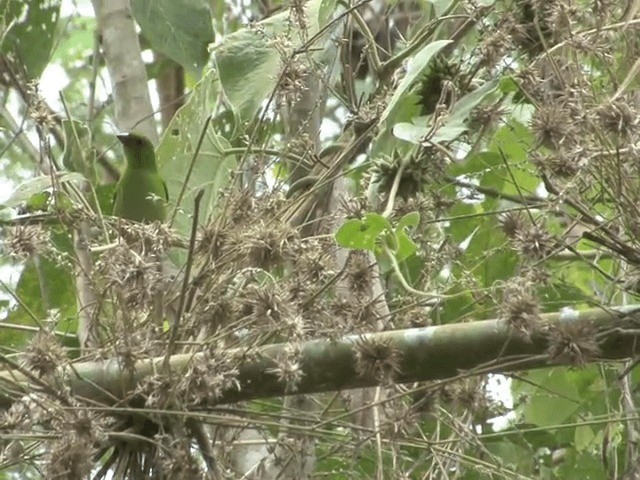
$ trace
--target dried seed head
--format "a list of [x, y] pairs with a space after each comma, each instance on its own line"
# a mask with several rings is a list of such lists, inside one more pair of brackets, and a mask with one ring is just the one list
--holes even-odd
[[185, 375], [181, 377], [175, 391], [185, 405], [201, 406], [207, 404], [215, 404], [227, 392], [240, 390], [238, 378], [239, 372], [237, 367], [241, 359], [231, 355], [226, 350], [225, 344], [213, 344], [205, 350], [201, 356], [193, 358]]
[[412, 405], [405, 402], [397, 401], [390, 401], [387, 399], [384, 410], [384, 422], [381, 426], [385, 438], [398, 439], [409, 435], [418, 428], [420, 418], [418, 414], [418, 410]]
[[515, 239], [524, 228], [526, 227], [527, 223], [522, 212], [518, 211], [508, 212], [499, 218], [499, 222], [502, 229], [506, 236], [511, 239]]
[[520, 98], [524, 97], [529, 98], [534, 101], [542, 101], [550, 95], [546, 88], [541, 73], [536, 69], [532, 67], [526, 67], [515, 74], [515, 77], [518, 82], [520, 89], [516, 96]]
[[237, 246], [242, 255], [247, 259], [250, 266], [261, 268], [267, 270], [279, 265], [283, 261], [290, 257], [294, 243], [298, 238], [295, 230], [287, 224], [281, 223], [276, 223], [269, 225], [265, 224], [263, 221], [259, 221], [236, 233], [233, 243]]
[[24, 351], [24, 358], [26, 366], [40, 377], [53, 373], [57, 368], [68, 360], [66, 356], [64, 348], [53, 334], [45, 331], [39, 331], [33, 338]]
[[142, 255], [159, 255], [166, 252], [176, 242], [177, 238], [174, 232], [165, 223], [157, 222], [146, 224], [135, 222], [130, 222], [123, 219], [118, 219], [117, 227], [122, 238], [125, 239], [128, 246]]
[[465, 409], [472, 412], [477, 412], [485, 407], [489, 401], [485, 394], [485, 390], [482, 384], [483, 379], [479, 378], [460, 379], [459, 380], [445, 384], [439, 392], [442, 399], [446, 402], [453, 402]]
[[216, 289], [212, 289], [207, 295], [199, 301], [194, 313], [197, 323], [207, 328], [208, 332], [213, 333], [225, 326], [230, 324], [237, 315], [236, 304], [231, 296]]
[[31, 393], [16, 400], [7, 411], [3, 413], [0, 419], [2, 425], [13, 427], [23, 430], [31, 430], [34, 425], [53, 421], [55, 416], [59, 414], [58, 410], [51, 407], [51, 401], [43, 394], [35, 393]]
[[485, 105], [474, 108], [470, 115], [469, 122], [470, 128], [473, 130], [483, 128], [491, 129], [496, 127], [504, 117], [506, 113], [506, 109], [497, 104], [492, 105]]
[[368, 210], [367, 203], [367, 199], [362, 196], [351, 197], [353, 196], [341, 196], [340, 201], [340, 205], [339, 210], [343, 212], [346, 218], [361, 218]]
[[380, 300], [372, 300], [369, 295], [350, 295], [352, 296], [337, 298], [329, 305], [329, 312], [332, 317], [332, 323], [341, 330], [343, 334], [347, 332], [356, 332], [360, 333], [380, 329], [382, 320], [378, 303]]
[[409, 213], [416, 212], [420, 214], [421, 221], [425, 221], [434, 220], [436, 217], [436, 213], [433, 199], [430, 195], [419, 193], [412, 197], [407, 199], [398, 199], [395, 203], [393, 212], [394, 218], [400, 219], [405, 215]]
[[295, 246], [293, 253], [295, 259], [294, 270], [299, 277], [315, 282], [321, 281], [334, 273], [331, 269], [332, 263], [332, 256], [334, 249], [334, 245], [323, 239], [306, 239]]
[[574, 123], [571, 118], [569, 110], [556, 103], [550, 104], [543, 104], [536, 110], [531, 121], [531, 128], [538, 142], [545, 147], [552, 149], [557, 149], [565, 143], [572, 141]]
[[164, 290], [165, 282], [161, 264], [157, 255], [142, 255], [136, 252], [125, 243], [120, 243], [114, 248], [104, 253], [97, 263], [97, 271], [103, 275], [107, 283], [107, 288], [113, 289], [121, 295], [125, 302], [124, 307], [132, 307], [138, 311], [151, 306], [156, 295]]
[[507, 323], [509, 327], [521, 333], [528, 339], [541, 322], [539, 300], [536, 295], [533, 285], [526, 280], [517, 278], [504, 290], [504, 299], [500, 309], [500, 318]]
[[541, 264], [534, 264], [528, 265], [523, 265], [521, 269], [521, 276], [531, 283], [538, 286], [543, 286], [548, 285], [552, 277], [550, 271]]
[[285, 382], [291, 391], [295, 391], [303, 376], [302, 368], [300, 363], [301, 355], [301, 351], [299, 346], [291, 343], [287, 343], [278, 356], [276, 360], [277, 367], [266, 371], [268, 372], [266, 373], [275, 374], [281, 382]]
[[39, 90], [39, 86], [36, 81], [32, 81], [27, 86], [26, 92], [29, 98], [29, 115], [38, 126], [45, 132], [55, 125], [56, 121], [51, 111], [40, 94]]
[[292, 104], [298, 101], [301, 96], [308, 88], [307, 82], [309, 74], [309, 68], [301, 56], [297, 55], [293, 55], [294, 48], [290, 40], [284, 35], [279, 35], [269, 42], [272, 47], [278, 52], [282, 62], [283, 70], [279, 76], [280, 81], [278, 93], [281, 97], [281, 102]]
[[542, 170], [548, 172], [557, 177], [564, 178], [569, 178], [575, 176], [583, 166], [584, 162], [579, 158], [574, 155], [569, 154], [561, 149], [557, 151], [546, 155], [539, 152], [532, 152], [531, 157], [532, 163]]
[[540, 260], [546, 258], [553, 248], [554, 243], [552, 237], [549, 233], [544, 225], [540, 224], [536, 224], [529, 223], [525, 227], [518, 231], [513, 240], [513, 245], [519, 253], [529, 259], [536, 260]]
[[45, 467], [45, 478], [75, 478], [73, 479], [87, 478], [91, 472], [94, 466], [93, 459], [95, 452], [91, 441], [83, 435], [79, 435], [74, 432], [64, 432], [60, 438], [53, 443], [48, 451]]
[[513, 50], [514, 46], [510, 36], [505, 34], [504, 29], [497, 29], [484, 35], [483, 34], [479, 47], [479, 53], [481, 57], [480, 63], [487, 68], [491, 69], [499, 62], [504, 59], [505, 53]]
[[346, 266], [346, 269], [344, 274], [348, 284], [349, 290], [353, 292], [355, 295], [369, 294], [372, 283], [372, 270], [373, 264], [368, 254], [364, 252], [352, 251], [349, 255]]
[[291, 317], [295, 311], [293, 305], [289, 302], [287, 294], [270, 284], [268, 285], [251, 285], [245, 288], [239, 300], [240, 308], [240, 313], [243, 317], [247, 317], [254, 323], [259, 325], [266, 326], [267, 321], [277, 328], [281, 327], [284, 323], [285, 317]]
[[626, 139], [634, 139], [638, 131], [638, 122], [637, 118], [639, 113], [634, 101], [627, 96], [624, 97], [616, 99], [614, 102], [603, 105], [597, 109], [597, 114], [603, 129], [611, 133]]
[[591, 323], [572, 321], [568, 321], [549, 326], [548, 339], [548, 353], [551, 359], [570, 364], [577, 367], [582, 367], [589, 363], [600, 354], [600, 350], [597, 338], [597, 329], [595, 325]]
[[363, 376], [372, 377], [380, 381], [393, 383], [396, 374], [400, 372], [401, 356], [401, 352], [393, 347], [391, 340], [387, 339], [378, 340], [371, 337], [362, 336], [354, 343], [354, 351], [356, 362], [356, 370], [359, 375]]
[[217, 223], [213, 222], [204, 226], [200, 231], [197, 238], [195, 250], [195, 255], [199, 257], [203, 257], [213, 261], [217, 260], [219, 258], [225, 243], [228, 238], [228, 232], [224, 229], [219, 229]]
[[53, 249], [50, 237], [50, 233], [39, 225], [27, 225], [23, 226], [17, 226], [6, 230], [7, 234], [4, 243], [4, 248], [8, 255], [17, 260], [22, 261], [29, 259], [33, 255], [50, 253]]
[[190, 439], [184, 435], [175, 435], [175, 431], [171, 431], [172, 435], [157, 435], [155, 440], [160, 442], [164, 448], [157, 448], [158, 464], [160, 477], [167, 478], [194, 478], [192, 479], [206, 478], [198, 461], [193, 454], [193, 450]]

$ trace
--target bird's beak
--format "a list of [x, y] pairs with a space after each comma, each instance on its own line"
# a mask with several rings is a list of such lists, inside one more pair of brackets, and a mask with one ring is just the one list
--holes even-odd
[[127, 133], [120, 133], [115, 135], [118, 140], [122, 143], [124, 143], [129, 139], [130, 135]]

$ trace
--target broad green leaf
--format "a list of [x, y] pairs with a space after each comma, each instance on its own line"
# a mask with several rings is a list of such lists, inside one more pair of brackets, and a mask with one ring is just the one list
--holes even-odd
[[279, 73], [282, 67], [281, 59], [275, 50], [265, 38], [256, 31], [252, 30], [242, 30], [227, 37], [223, 43], [216, 49], [215, 54], [216, 65], [224, 92], [231, 106], [241, 119], [247, 121], [251, 120], [258, 110], [264, 99], [268, 97], [277, 85]]
[[0, 38], [2, 42], [0, 49], [3, 53], [10, 55], [23, 66], [28, 76], [33, 79], [39, 78], [49, 61], [54, 42], [60, 7], [60, 2], [45, 0], [5, 0], [0, 3]]
[[591, 426], [583, 425], [578, 425], [575, 430], [574, 435], [574, 446], [578, 451], [590, 449], [593, 445], [594, 441], [596, 441], [597, 436]]
[[[434, 143], [443, 142], [449, 142], [454, 140], [468, 129], [466, 122], [472, 110], [484, 100], [487, 96], [495, 91], [499, 83], [494, 80], [486, 83], [476, 90], [466, 95], [457, 102], [452, 109], [450, 114], [443, 125], [429, 138], [429, 141]], [[399, 139], [418, 144], [422, 142], [427, 134], [431, 132], [432, 126], [427, 123], [432, 120], [432, 116], [418, 118], [412, 123], [401, 122], [393, 126], [393, 134]]]
[[446, 11], [453, 2], [453, 0], [430, 0], [429, 3], [432, 4], [435, 10], [436, 16], [439, 17], [442, 13]]
[[395, 230], [397, 248], [395, 255], [398, 262], [402, 262], [416, 252], [418, 248], [416, 244], [410, 237], [406, 230], [415, 227], [419, 224], [420, 216], [419, 212], [411, 212], [406, 214], [399, 220]]
[[396, 228], [401, 229], [407, 227], [415, 227], [419, 224], [420, 218], [420, 212], [409, 212], [400, 219]]
[[385, 217], [375, 213], [367, 213], [362, 220], [358, 219], [351, 219], [346, 221], [338, 230], [335, 235], [336, 242], [341, 246], [346, 248], [375, 251], [376, 242], [380, 235], [385, 231], [391, 231], [391, 225]]
[[[594, 452], [589, 450], [577, 451], [572, 448], [567, 448], [562, 462], [554, 466], [552, 475], [548, 475], [540, 478], [580, 480], [608, 480], [612, 478], [609, 472], [606, 472], [603, 466], [601, 455], [594, 455]], [[618, 478], [625, 478], [621, 476]]]
[[[44, 175], [29, 179], [20, 184], [2, 206], [12, 208], [25, 204], [34, 195], [39, 194], [51, 187], [52, 177], [48, 175]], [[55, 182], [59, 183], [72, 182], [81, 182], [85, 181], [85, 177], [79, 173], [73, 172], [63, 172], [56, 174]]]
[[74, 16], [72, 17], [65, 17], [60, 20], [60, 23], [68, 26], [66, 30], [60, 34], [60, 38], [52, 54], [51, 60], [54, 62], [69, 62], [75, 59], [82, 59], [86, 61], [87, 56], [93, 51], [95, 39], [96, 22], [94, 17], [88, 17]]
[[[533, 134], [523, 125], [516, 121], [511, 121], [496, 132], [490, 146], [491, 151], [504, 156], [502, 172], [505, 182], [503, 192], [514, 194], [528, 194], [535, 193], [541, 181], [534, 167], [529, 161], [529, 152], [534, 144]], [[505, 163], [509, 166], [508, 170]]]
[[438, 40], [427, 45], [418, 52], [412, 60], [408, 70], [406, 74], [395, 91], [381, 116], [380, 125], [387, 120], [395, 109], [399, 101], [407, 95], [410, 88], [418, 77], [425, 69], [433, 57], [443, 48], [451, 42], [451, 40]]
[[476, 226], [460, 261], [460, 267], [467, 273], [472, 273], [476, 279], [479, 286], [490, 287], [497, 281], [506, 280], [513, 275], [517, 262], [517, 255], [509, 246], [504, 235], [498, 228], [496, 216], [483, 216], [470, 223]]
[[335, 14], [338, 9], [338, 0], [321, 0], [318, 13], [318, 19], [320, 26], [327, 25], [331, 21]]
[[457, 202], [449, 209], [447, 217], [449, 220], [449, 224], [446, 229], [447, 233], [451, 236], [452, 241], [457, 244], [461, 243], [464, 240], [474, 231], [477, 226], [478, 222], [474, 215], [479, 213], [479, 207], [476, 205], [472, 205], [467, 203]]
[[[312, 0], [305, 5], [306, 28], [301, 32], [296, 24], [291, 22], [291, 16], [288, 10], [272, 16], [250, 28], [244, 28], [225, 37], [220, 45], [216, 46], [214, 50], [215, 63], [226, 98], [242, 121], [251, 121], [263, 102], [269, 98], [282, 77], [284, 64], [281, 50], [287, 43], [285, 56], [293, 54], [295, 49], [300, 47], [315, 36], [323, 25], [320, 21], [321, 9], [323, 5], [323, 0]], [[314, 51], [311, 55], [317, 60], [322, 58], [325, 49], [332, 45], [325, 40], [329, 29], [309, 47]], [[295, 61], [307, 61], [304, 54], [298, 54]], [[322, 21], [327, 21], [326, 11], [322, 12]]]
[[527, 127], [518, 121], [511, 121], [498, 129], [491, 142], [490, 150], [496, 153], [504, 153], [507, 158], [515, 162], [521, 162], [527, 160], [528, 153], [534, 144], [534, 140], [533, 135]]
[[396, 237], [397, 249], [395, 255], [398, 262], [402, 262], [416, 252], [418, 248], [416, 244], [403, 229], [398, 229], [396, 232]]
[[421, 143], [425, 136], [428, 131], [425, 125], [417, 125], [410, 123], [405, 122], [401, 122], [394, 125], [392, 130], [395, 137], [402, 140], [412, 143], [417, 144]]
[[210, 124], [197, 157], [194, 159], [197, 145], [209, 113], [215, 110], [219, 95], [217, 80], [213, 71], [209, 71], [195, 87], [188, 101], [176, 114], [162, 137], [157, 153], [160, 172], [167, 185], [170, 205], [178, 209], [173, 225], [179, 233], [187, 237], [190, 235], [195, 195], [199, 189], [204, 189], [204, 195], [201, 202], [199, 222], [204, 222], [215, 209], [219, 192], [227, 186], [231, 172], [236, 168], [236, 160], [234, 156], [225, 155], [225, 150], [231, 147], [225, 138], [219, 135]]
[[572, 420], [574, 415], [580, 409], [581, 397], [572, 379], [568, 377], [565, 369], [556, 368], [528, 372], [525, 379], [532, 383], [527, 385], [522, 382], [513, 382], [514, 395], [517, 396], [521, 393], [526, 393], [527, 402], [520, 407], [522, 417], [527, 422], [544, 427], [560, 426]]
[[500, 92], [507, 94], [508, 93], [512, 93], [519, 92], [520, 88], [517, 83], [512, 76], [504, 76], [499, 83], [499, 88]]
[[209, 2], [205, 0], [132, 0], [131, 5], [134, 16], [141, 28], [143, 34], [155, 48], [186, 68], [194, 72], [200, 72], [209, 59], [208, 47], [215, 39]]
[[445, 126], [452, 125], [464, 125], [464, 123], [468, 118], [474, 108], [475, 108], [489, 95], [497, 89], [499, 83], [496, 79], [485, 83], [480, 87], [466, 95], [456, 102], [446, 122]]
[[495, 168], [503, 167], [503, 161], [500, 155], [495, 152], [484, 151], [472, 155], [460, 162], [453, 162], [448, 166], [447, 170], [450, 175], [454, 176], [484, 173]]
[[486, 446], [488, 451], [500, 459], [501, 466], [507, 467], [524, 475], [528, 473], [533, 473], [534, 463], [533, 451], [525, 446], [510, 441], [504, 440], [499, 442], [489, 442]]
[[51, 197], [51, 193], [47, 191], [44, 191], [33, 195], [26, 201], [25, 208], [26, 213], [33, 213], [41, 211], [46, 211], [48, 207]]
[[[39, 257], [27, 261], [20, 275], [16, 288], [13, 292], [38, 320], [42, 321], [47, 315], [47, 309], [54, 309], [59, 312], [60, 324], [56, 325], [56, 330], [73, 333], [77, 330], [77, 315], [75, 283], [71, 272], [65, 267], [61, 266], [46, 258]], [[0, 334], [0, 344], [5, 347], [22, 345], [32, 334], [1, 329]], [[16, 305], [7, 315], [7, 322], [23, 325], [36, 325], [29, 314], [21, 305]], [[70, 254], [72, 250], [70, 239], [65, 233], [53, 232], [52, 240], [56, 248], [62, 252]]]

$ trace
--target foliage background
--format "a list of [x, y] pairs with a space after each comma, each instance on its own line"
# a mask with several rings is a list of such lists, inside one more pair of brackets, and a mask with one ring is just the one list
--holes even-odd
[[[638, 287], [638, 126], [636, 2], [554, 0], [394, 2], [349, 4], [330, 0], [285, 4], [279, 2], [131, 1], [150, 91], [160, 111], [136, 113], [159, 134], [156, 156], [175, 212], [167, 226], [124, 226], [108, 216], [122, 155], [112, 135], [125, 125], [107, 68], [109, 57], [91, 4], [38, 0], [0, 2], [0, 148], [4, 180], [21, 186], [4, 202], [2, 266], [20, 274], [16, 282], [5, 284], [4, 321], [0, 335], [3, 364], [36, 375], [45, 386], [34, 400], [20, 394], [3, 420], [3, 475], [32, 477], [158, 475], [302, 477], [357, 478], [637, 478], [637, 424], [634, 364], [591, 364], [599, 349], [594, 330], [566, 326], [550, 335], [557, 340], [546, 354], [568, 366], [509, 374], [513, 406], [491, 397], [485, 375], [465, 375], [439, 382], [398, 385], [393, 382], [394, 354], [384, 346], [363, 344], [358, 368], [379, 372], [381, 387], [368, 397], [325, 394], [293, 401], [270, 399], [204, 410], [195, 423], [186, 414], [234, 383], [236, 364], [228, 349], [239, 346], [250, 355], [259, 345], [284, 342], [279, 374], [295, 386], [300, 345], [309, 339], [499, 318], [525, 338], [543, 329], [542, 314], [635, 304]], [[183, 352], [205, 351], [210, 359], [179, 379], [163, 372], [137, 389], [149, 413], [135, 415], [136, 402], [105, 410], [59, 390], [54, 368], [75, 361], [114, 357], [127, 360], [165, 355], [173, 344]], [[76, 337], [88, 308], [81, 293], [83, 286], [97, 298], [92, 317], [100, 321], [100, 342], [81, 349]], [[177, 335], [168, 322], [152, 323], [154, 294], [166, 290], [166, 307], [185, 301]], [[187, 302], [179, 284], [155, 274], [159, 254], [181, 272], [192, 261]], [[79, 282], [83, 243], [89, 244], [91, 271]], [[491, 419], [506, 414], [507, 427], [494, 432]], [[196, 235], [192, 235], [196, 197], [201, 190]], [[60, 90], [60, 98], [43, 98], [42, 93]], [[357, 419], [362, 404], [371, 416]], [[134, 443], [130, 432], [150, 441]]]

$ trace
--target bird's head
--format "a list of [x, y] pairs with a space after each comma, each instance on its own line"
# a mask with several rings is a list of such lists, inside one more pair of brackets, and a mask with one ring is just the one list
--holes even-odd
[[116, 135], [116, 138], [122, 143], [128, 166], [131, 168], [135, 168], [156, 169], [155, 154], [153, 145], [149, 139], [142, 135], [134, 133], [124, 133]]

